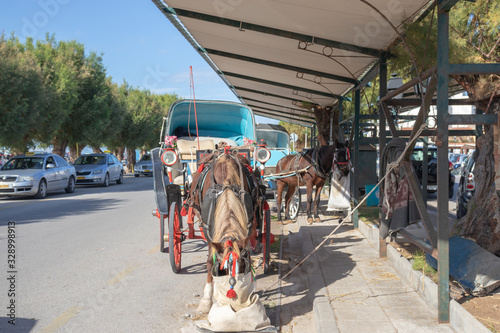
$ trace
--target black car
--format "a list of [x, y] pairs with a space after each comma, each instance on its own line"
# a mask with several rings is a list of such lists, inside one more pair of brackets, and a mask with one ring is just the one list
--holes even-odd
[[[437, 191], [437, 147], [428, 147], [428, 162], [427, 193], [433, 193]], [[424, 154], [423, 147], [415, 147], [412, 154], [411, 159], [412, 163], [417, 175], [421, 185], [422, 183], [422, 177], [423, 165], [422, 165]], [[449, 161], [449, 198], [453, 198], [454, 190], [455, 176], [451, 172], [453, 169], [453, 164]]]
[[472, 153], [469, 156], [464, 162], [460, 172], [460, 179], [458, 188], [457, 193], [457, 218], [459, 219], [466, 215], [468, 207], [468, 203], [473, 196], [475, 192], [475, 187], [474, 174], [476, 162], [478, 152], [477, 150]]

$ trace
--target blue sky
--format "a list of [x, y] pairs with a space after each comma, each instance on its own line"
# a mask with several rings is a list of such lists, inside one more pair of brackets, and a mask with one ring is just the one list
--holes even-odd
[[[47, 32], [55, 35], [56, 40], [76, 40], [84, 44], [87, 50], [92, 50], [103, 54], [103, 59], [108, 75], [112, 77], [114, 82], [120, 83], [124, 80], [135, 87], [148, 89], [156, 93], [175, 93], [184, 98], [190, 98], [189, 69], [192, 65], [196, 99], [239, 101], [230, 90], [150, 0], [0, 0], [0, 30], [9, 36], [12, 32], [22, 40], [28, 36], [38, 39], [44, 39]], [[269, 122], [269, 119], [258, 117], [257, 122]]]

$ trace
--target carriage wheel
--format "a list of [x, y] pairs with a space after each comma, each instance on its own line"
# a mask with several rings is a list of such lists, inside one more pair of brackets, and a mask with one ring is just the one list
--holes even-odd
[[181, 239], [180, 220], [180, 216], [176, 201], [170, 205], [169, 218], [169, 254], [171, 267], [174, 273], [178, 273], [181, 267]]
[[265, 213], [265, 217], [263, 223], [263, 228], [264, 232], [262, 235], [262, 240], [263, 248], [262, 252], [263, 256], [263, 266], [264, 274], [267, 274], [269, 272], [270, 254], [270, 250], [271, 228], [271, 213], [269, 209], [264, 211]]
[[165, 219], [163, 214], [161, 214], [160, 217], [160, 252], [165, 252], [165, 241], [166, 237], [168, 240], [168, 235], [165, 234]]
[[[301, 199], [300, 190], [299, 186], [297, 186], [293, 195], [290, 202], [289, 211], [289, 215], [292, 220], [298, 219], [297, 218], [300, 211], [301, 203]], [[285, 210], [285, 204], [283, 201], [282, 206], [282, 211], [284, 214]]]

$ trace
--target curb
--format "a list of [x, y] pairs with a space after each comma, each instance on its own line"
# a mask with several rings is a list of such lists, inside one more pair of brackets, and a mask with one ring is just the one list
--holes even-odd
[[[418, 271], [413, 270], [411, 263], [398, 252], [398, 251], [388, 244], [387, 249], [387, 258], [390, 263], [400, 275], [408, 281], [412, 288], [420, 294], [429, 306], [437, 311], [438, 307], [437, 294], [438, 296], [438, 286], [430, 279]], [[459, 332], [492, 333], [488, 329], [458, 303], [453, 298], [450, 302], [450, 325]], [[377, 250], [379, 245], [378, 227], [373, 224], [371, 228], [361, 221], [360, 221], [358, 230]]]

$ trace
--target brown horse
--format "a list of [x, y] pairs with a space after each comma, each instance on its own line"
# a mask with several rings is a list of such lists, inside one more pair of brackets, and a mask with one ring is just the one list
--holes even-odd
[[[276, 167], [276, 173], [290, 174], [289, 176], [277, 179], [277, 195], [278, 221], [281, 221], [281, 208], [282, 194], [286, 184], [288, 187], [285, 198], [285, 220], [284, 224], [292, 223], [289, 213], [289, 204], [297, 186], [305, 184], [307, 189], [307, 221], [310, 225], [314, 221], [321, 222], [318, 212], [321, 191], [324, 186], [326, 180], [330, 175], [332, 171], [332, 166], [340, 167], [343, 175], [349, 174], [349, 161], [350, 157], [348, 148], [343, 144], [335, 141], [335, 144], [307, 150], [295, 155], [288, 155], [279, 160]], [[311, 211], [314, 185], [316, 188], [314, 202], [314, 220]]]
[[256, 227], [256, 212], [261, 202], [255, 177], [249, 170], [249, 161], [244, 157], [227, 153], [219, 154], [208, 154], [199, 162], [203, 165], [193, 179], [188, 200], [188, 204], [194, 208], [195, 213], [202, 222], [204, 235], [208, 243], [209, 253], [207, 263], [207, 278], [203, 297], [199, 304], [198, 311], [208, 313], [212, 305], [213, 287], [213, 274], [222, 275], [235, 275], [230, 270], [233, 266], [228, 262], [229, 255], [237, 261], [238, 271], [241, 272], [250, 270], [249, 237], [254, 231]]

